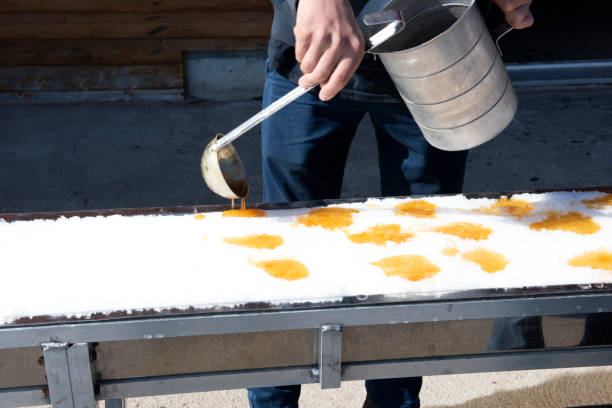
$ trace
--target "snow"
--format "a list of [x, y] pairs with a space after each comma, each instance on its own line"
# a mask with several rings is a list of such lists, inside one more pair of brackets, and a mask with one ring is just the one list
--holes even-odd
[[[375, 199], [338, 206], [358, 210], [350, 227], [331, 231], [323, 228], [296, 225], [296, 218], [307, 214], [310, 209], [273, 210], [261, 218], [228, 218], [219, 213], [206, 213], [204, 219], [197, 219], [191, 214], [92, 217], [8, 222], [0, 219], [0, 273], [3, 289], [0, 298], [0, 325], [20, 318], [46, 315], [79, 317], [95, 313], [244, 304], [255, 301], [278, 302], [297, 302], [337, 299], [346, 296], [411, 293], [418, 294], [485, 288], [504, 288], [612, 282], [612, 271], [568, 266], [571, 257], [602, 248], [612, 252], [612, 207], [589, 208], [580, 201], [601, 196], [600, 192], [557, 192], [553, 193], [516, 195], [513, 199], [529, 201], [535, 209], [522, 219], [473, 211], [494, 204], [494, 199], [468, 199], [463, 196], [437, 196], [421, 198], [438, 206], [434, 219], [395, 215], [394, 206], [412, 199]], [[442, 270], [433, 277], [415, 282], [396, 276], [388, 277], [381, 268], [372, 264], [386, 257], [409, 254], [424, 256]], [[602, 229], [593, 234], [583, 235], [572, 232], [530, 229], [528, 224], [545, 219], [547, 211], [577, 211], [592, 218]], [[400, 244], [389, 242], [383, 246], [351, 243], [345, 232], [360, 232], [378, 224], [400, 224], [403, 232], [412, 232], [416, 236]], [[308, 267], [309, 277], [292, 281], [275, 278], [253, 264], [257, 261], [283, 258], [296, 260]], [[462, 259], [461, 253], [480, 247], [503, 254], [510, 262], [502, 271], [487, 274], [477, 264]], [[482, 225], [493, 230], [488, 239], [477, 241], [431, 231], [436, 227], [453, 222], [468, 222]], [[274, 249], [252, 249], [225, 243], [222, 238], [264, 233], [281, 235], [285, 243]], [[443, 255], [442, 250], [448, 247], [458, 248], [457, 256]]]

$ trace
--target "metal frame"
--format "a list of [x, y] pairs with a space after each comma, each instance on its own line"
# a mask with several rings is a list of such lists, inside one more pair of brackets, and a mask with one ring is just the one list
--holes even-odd
[[291, 309], [267, 312], [237, 313], [225, 313], [157, 318], [121, 319], [111, 321], [64, 323], [0, 328], [0, 349], [34, 346], [49, 342], [82, 343], [218, 334], [313, 328], [317, 329], [331, 321], [341, 326], [355, 326], [488, 318], [518, 317], [612, 312], [612, 290], [609, 285], [605, 285], [603, 290], [584, 290], [580, 293], [573, 293], [521, 298], [488, 298], [442, 301], [413, 302], [384, 305], [371, 305], [329, 308]]
[[91, 364], [88, 344], [83, 343], [71, 345], [64, 343], [42, 343], [46, 375], [49, 389], [50, 401], [54, 408], [96, 408]]
[[[341, 381], [423, 375], [440, 375], [449, 374], [555, 368], [612, 365], [612, 346], [577, 349], [566, 349], [539, 351], [523, 351], [496, 353], [489, 355], [466, 355], [462, 356], [355, 363], [343, 364]], [[140, 378], [99, 382], [100, 392], [95, 399], [111, 401], [115, 404], [120, 404], [122, 398], [126, 398], [231, 389], [263, 386], [317, 383], [317, 378], [312, 376], [314, 366], [238, 371]], [[0, 392], [0, 405], [7, 408], [29, 405], [39, 405], [48, 404], [50, 400], [43, 398], [43, 387], [31, 387]]]
[[[478, 355], [385, 361], [377, 361], [362, 363], [347, 363], [342, 365], [341, 381], [428, 375], [434, 375], [517, 370], [612, 365], [612, 347], [597, 347], [585, 349], [567, 349], [540, 351], [522, 351], [484, 355]], [[142, 378], [113, 381], [101, 381], [99, 399], [126, 398], [181, 393], [212, 391], [226, 389], [295, 384], [308, 384], [317, 383], [318, 378], [311, 376], [314, 366], [299, 367], [199, 374]]]
[[[14, 407], [53, 403], [55, 408], [94, 407], [94, 399], [108, 400], [112, 406], [122, 407], [122, 398], [237, 388], [290, 384], [320, 383], [322, 388], [338, 387], [343, 380], [476, 372], [605, 365], [612, 365], [612, 345], [510, 352], [383, 361], [372, 361], [341, 364], [342, 327], [442, 321], [557, 315], [577, 315], [612, 312], [612, 283], [586, 285], [572, 285], [536, 288], [490, 289], [445, 293], [384, 295], [347, 297], [339, 301], [322, 301], [318, 303], [264, 304], [249, 304], [238, 307], [217, 307], [209, 309], [194, 309], [184, 312], [174, 310], [157, 312], [151, 317], [149, 311], [112, 314], [118, 318], [94, 316], [86, 320], [76, 321], [66, 317], [36, 317], [0, 326], [0, 349], [42, 346], [49, 385], [0, 390], [0, 407]], [[318, 364], [313, 366], [287, 367], [113, 380], [98, 380], [99, 393], [94, 396], [92, 368], [89, 344], [97, 342], [284, 330], [320, 329]], [[190, 207], [114, 210], [66, 213], [28, 214], [5, 214], [0, 217], [9, 221], [67, 216], [125, 215], [183, 213], [223, 210], [226, 206], [198, 206]], [[265, 209], [297, 208], [331, 204], [344, 200], [256, 206]], [[612, 187], [586, 189], [612, 192]], [[489, 197], [498, 197], [504, 193], [491, 193]]]
[[340, 325], [334, 324], [324, 324], [320, 330], [319, 353], [319, 359], [318, 378], [322, 389], [339, 388], [341, 383], [341, 361], [342, 339], [342, 329]]

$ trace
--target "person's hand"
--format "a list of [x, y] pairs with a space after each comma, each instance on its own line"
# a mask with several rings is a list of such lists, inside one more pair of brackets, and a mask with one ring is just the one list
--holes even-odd
[[331, 99], [344, 87], [359, 65], [364, 55], [364, 42], [363, 35], [358, 27], [353, 11], [348, 0], [300, 0], [297, 11], [297, 19], [294, 31], [296, 41], [295, 48], [296, 59], [300, 64], [300, 69], [304, 74], [299, 80], [299, 85], [306, 88], [320, 82], [319, 98], [324, 101]]
[[532, 0], [494, 0], [498, 7], [504, 12], [507, 23], [516, 29], [522, 29], [533, 25], [534, 21], [533, 15], [531, 13], [529, 8]]

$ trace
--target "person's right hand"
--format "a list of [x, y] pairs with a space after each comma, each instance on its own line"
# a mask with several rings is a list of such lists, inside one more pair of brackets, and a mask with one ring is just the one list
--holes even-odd
[[359, 65], [364, 55], [364, 40], [363, 35], [358, 27], [353, 11], [348, 0], [299, 0], [296, 25], [294, 31], [296, 41], [295, 48], [296, 59], [300, 64], [300, 69], [304, 74], [299, 80], [299, 85], [306, 88], [320, 82], [319, 98], [324, 101], [331, 99], [344, 87]]

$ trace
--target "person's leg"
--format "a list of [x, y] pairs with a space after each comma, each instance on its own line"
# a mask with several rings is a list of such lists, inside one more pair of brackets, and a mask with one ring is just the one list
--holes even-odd
[[[463, 185], [463, 178], [467, 152], [444, 152], [429, 145], [404, 104], [371, 104], [369, 111], [375, 128], [378, 146], [382, 196], [400, 196], [445, 193], [460, 193]], [[372, 380], [366, 381], [366, 388], [369, 398], [377, 408], [397, 407], [402, 408], [416, 408], [420, 407], [419, 394], [422, 383], [422, 377], [408, 377], [404, 378]]]
[[[365, 113], [365, 105], [356, 102], [335, 98], [328, 102], [321, 102], [316, 95], [306, 94], [284, 108], [262, 123], [262, 164], [264, 187], [263, 201], [268, 202], [299, 201], [307, 200], [339, 198], [346, 159], [349, 147], [359, 122]], [[263, 107], [268, 105], [293, 89], [295, 85], [274, 71], [270, 71], [267, 76], [263, 99]]]
[[372, 380], [366, 380], [365, 383], [368, 399], [378, 408], [418, 408], [420, 405], [419, 394], [422, 384], [422, 377], [409, 377], [405, 378], [386, 379]]
[[405, 105], [401, 103], [395, 104], [372, 104], [369, 110], [376, 132], [379, 154], [382, 196], [395, 196], [461, 193], [467, 155], [467, 151], [454, 152], [442, 151], [428, 144]]
[[293, 385], [289, 386], [267, 387], [248, 389], [248, 400], [251, 408], [297, 408], [301, 389], [300, 385]]
[[[262, 161], [264, 184], [263, 202], [278, 202], [338, 198], [340, 194], [345, 163], [349, 147], [357, 126], [365, 112], [359, 110], [361, 105], [336, 98], [326, 103], [320, 101], [316, 95], [306, 94], [267, 119], [262, 124]], [[253, 388], [248, 390], [249, 403], [252, 408], [290, 408], [297, 407], [300, 393], [300, 385], [291, 386]], [[274, 71], [268, 71], [263, 98], [264, 108], [296, 87], [295, 85]]]

